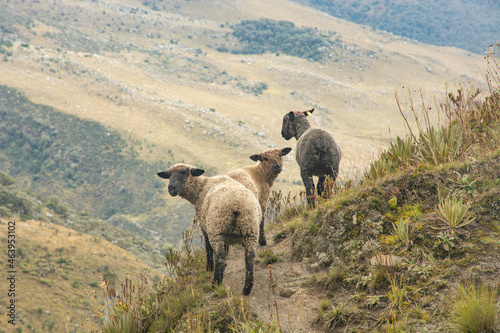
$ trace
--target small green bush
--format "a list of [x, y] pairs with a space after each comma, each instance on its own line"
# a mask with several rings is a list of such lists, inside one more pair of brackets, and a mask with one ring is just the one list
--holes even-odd
[[268, 249], [264, 251], [259, 253], [258, 256], [261, 261], [264, 265], [268, 265], [274, 263], [278, 261], [278, 256], [273, 253], [272, 250]]
[[483, 332], [496, 332], [496, 318], [499, 310], [496, 304], [498, 290], [482, 282], [480, 283], [466, 283], [459, 286], [455, 295], [451, 298], [450, 305], [450, 318], [452, 323], [458, 332], [476, 333]]

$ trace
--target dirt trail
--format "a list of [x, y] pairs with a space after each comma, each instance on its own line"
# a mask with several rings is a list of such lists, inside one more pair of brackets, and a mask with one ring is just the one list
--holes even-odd
[[[267, 235], [269, 245], [257, 249], [257, 259], [262, 251], [270, 250], [279, 257], [279, 261], [272, 264], [272, 276], [275, 298], [270, 287], [270, 268], [261, 262], [254, 265], [254, 284], [251, 294], [247, 297], [250, 313], [255, 313], [261, 321], [271, 324], [273, 321], [285, 332], [315, 332], [324, 331], [317, 327], [313, 327], [314, 320], [318, 315], [318, 308], [322, 299], [327, 297], [303, 285], [309, 278], [311, 274], [303, 263], [292, 259], [290, 240], [284, 240], [276, 245], [272, 240], [272, 235]], [[243, 248], [232, 247], [228, 256], [226, 273], [222, 284], [229, 286], [236, 295], [240, 294], [243, 288], [245, 272], [244, 257], [244, 252]]]

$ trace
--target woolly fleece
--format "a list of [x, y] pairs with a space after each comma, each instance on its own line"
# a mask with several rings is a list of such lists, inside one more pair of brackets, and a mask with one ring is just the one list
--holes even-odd
[[227, 176], [241, 183], [253, 193], [258, 200], [261, 208], [262, 216], [259, 230], [259, 243], [262, 247], [267, 243], [265, 238], [264, 227], [265, 214], [267, 207], [268, 199], [270, 191], [276, 179], [281, 172], [283, 167], [283, 156], [287, 154], [291, 151], [291, 148], [276, 149], [272, 148], [258, 154], [253, 155], [249, 158], [258, 162], [256, 165], [248, 166], [228, 172]]
[[332, 134], [323, 129], [312, 127], [309, 121], [306, 117], [310, 115], [315, 109], [307, 111], [292, 111], [283, 116], [282, 135], [287, 141], [293, 137], [297, 138], [296, 153], [296, 160], [299, 165], [303, 182], [306, 188], [309, 203], [313, 203], [311, 198], [314, 194], [314, 184], [312, 176], [316, 176], [320, 177], [318, 181], [318, 194], [321, 195], [324, 188], [324, 184], [326, 176], [330, 176], [335, 181], [339, 171], [339, 165], [342, 155], [341, 149]]
[[[204, 236], [207, 249], [207, 269], [212, 267], [212, 248], [215, 252], [215, 261], [214, 284], [222, 283], [222, 278], [225, 267], [225, 259], [224, 246], [236, 243], [243, 243], [245, 248], [247, 267], [245, 287], [243, 294], [249, 294], [253, 283], [253, 258], [247, 258], [254, 256], [259, 232], [259, 225], [261, 218], [261, 209], [259, 203], [254, 194], [240, 183], [226, 176], [205, 177], [192, 175], [193, 170], [201, 170], [186, 164], [176, 164], [164, 172], [158, 173], [161, 178], [170, 178], [169, 191], [172, 195], [178, 194], [195, 206], [196, 219]], [[176, 188], [171, 190], [174, 180]]]

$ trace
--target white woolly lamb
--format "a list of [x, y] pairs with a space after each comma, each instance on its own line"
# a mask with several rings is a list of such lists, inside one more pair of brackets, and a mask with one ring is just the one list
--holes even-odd
[[250, 156], [253, 161], [258, 161], [258, 164], [230, 171], [227, 176], [241, 183], [247, 188], [253, 192], [255, 196], [259, 201], [261, 207], [262, 215], [259, 230], [259, 245], [263, 246], [267, 244], [264, 231], [264, 223], [269, 194], [274, 182], [282, 170], [283, 160], [283, 156], [288, 154], [292, 148], [287, 148], [280, 149], [268, 149], [261, 153]]
[[173, 196], [178, 195], [195, 205], [196, 218], [199, 224], [205, 240], [207, 263], [207, 270], [214, 270], [213, 285], [218, 285], [222, 283], [224, 271], [227, 265], [225, 246], [236, 243], [243, 243], [245, 250], [245, 257], [246, 273], [243, 294], [248, 295], [251, 291], [253, 284], [253, 268], [261, 215], [261, 209], [259, 203], [253, 193], [238, 182], [226, 176], [203, 177], [204, 170], [185, 164], [176, 164], [165, 171], [157, 173], [159, 177], [169, 179], [168, 192]]

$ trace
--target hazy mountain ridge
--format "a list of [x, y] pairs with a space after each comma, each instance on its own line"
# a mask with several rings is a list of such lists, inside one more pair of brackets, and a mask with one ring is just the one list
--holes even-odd
[[390, 0], [381, 1], [375, 0], [347, 0], [334, 2], [319, 0], [293, 0], [326, 12], [333, 16], [356, 23], [366, 25], [376, 29], [386, 31], [422, 42], [440, 46], [448, 46], [462, 48], [474, 53], [483, 54], [488, 50], [488, 46], [498, 40], [500, 32], [500, 8], [495, 1], [483, 1], [479, 2], [471, 0], [439, 1], [412, 1]]

